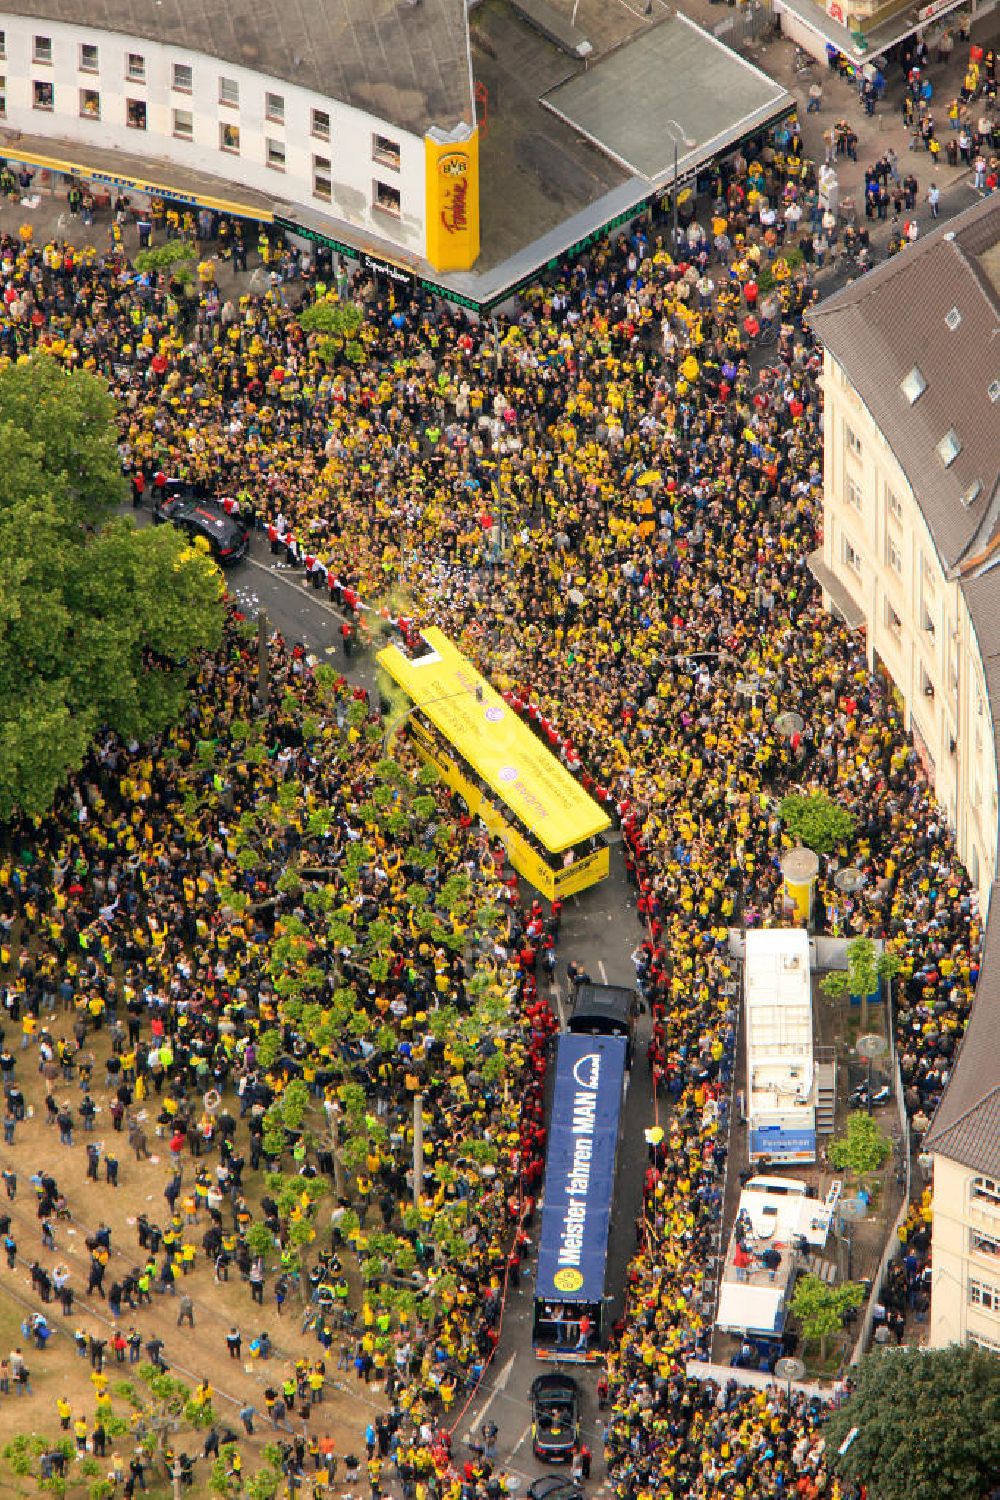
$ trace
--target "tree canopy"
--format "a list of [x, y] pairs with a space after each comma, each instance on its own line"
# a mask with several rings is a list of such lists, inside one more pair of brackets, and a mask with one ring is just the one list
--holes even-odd
[[779, 806], [779, 815], [790, 835], [818, 854], [830, 854], [839, 844], [848, 842], [854, 835], [855, 821], [851, 813], [823, 793], [804, 794], [794, 793], [784, 797]]
[[195, 652], [221, 640], [223, 583], [215, 564], [171, 527], [137, 530], [131, 518], [115, 515], [126, 492], [118, 454], [114, 404], [103, 381], [83, 371], [65, 372], [51, 357], [40, 355], [0, 372], [0, 817], [43, 814], [69, 775], [79, 768], [102, 725], [138, 739], [159, 731], [175, 718], [183, 705]]
[[[955, 1345], [940, 1350], [878, 1350], [866, 1356], [857, 1368], [856, 1388], [849, 1400], [832, 1415], [825, 1431], [827, 1456], [836, 1470], [846, 1478], [860, 1477], [879, 1500], [939, 1500], [943, 1495], [959, 1500], [978, 1500], [996, 1484], [1000, 1468], [1000, 1361], [987, 1352]], [[843, 1455], [837, 1452], [851, 1438]]]
[[877, 1170], [892, 1151], [892, 1140], [884, 1133], [872, 1117], [861, 1111], [856, 1111], [848, 1116], [845, 1134], [832, 1140], [828, 1148], [828, 1156], [833, 1167], [839, 1171], [847, 1170], [858, 1176], [864, 1176]]

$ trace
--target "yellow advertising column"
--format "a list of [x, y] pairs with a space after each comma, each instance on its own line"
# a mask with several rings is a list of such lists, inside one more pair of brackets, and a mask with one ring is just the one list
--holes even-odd
[[796, 846], [782, 855], [781, 866], [784, 888], [784, 907], [787, 915], [792, 915], [803, 927], [811, 925], [813, 894], [819, 868], [818, 856], [811, 850], [802, 846]]
[[480, 245], [478, 133], [477, 127], [463, 124], [447, 134], [434, 127], [425, 135], [426, 190], [425, 197], [426, 237], [426, 257], [431, 266], [439, 272], [469, 270], [478, 258]]

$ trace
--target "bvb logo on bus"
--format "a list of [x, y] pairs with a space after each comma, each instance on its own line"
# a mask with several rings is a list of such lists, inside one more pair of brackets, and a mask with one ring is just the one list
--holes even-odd
[[442, 225], [449, 234], [464, 233], [468, 227], [468, 157], [463, 153], [453, 153], [441, 158], [437, 164], [440, 181], [440, 216]]
[[553, 1284], [559, 1291], [568, 1293], [576, 1291], [582, 1287], [584, 1280], [583, 1274], [576, 1268], [563, 1268], [556, 1272], [553, 1278]]

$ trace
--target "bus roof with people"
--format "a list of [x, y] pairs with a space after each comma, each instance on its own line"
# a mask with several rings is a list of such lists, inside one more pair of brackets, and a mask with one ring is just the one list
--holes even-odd
[[403, 716], [418, 750], [435, 765], [448, 785], [505, 845], [514, 868], [551, 899], [583, 889], [608, 875], [609, 853], [602, 836], [611, 824], [607, 813], [587, 793], [564, 763], [545, 745], [439, 628], [432, 626], [416, 638], [412, 652], [395, 643], [378, 652], [378, 664], [411, 701]]

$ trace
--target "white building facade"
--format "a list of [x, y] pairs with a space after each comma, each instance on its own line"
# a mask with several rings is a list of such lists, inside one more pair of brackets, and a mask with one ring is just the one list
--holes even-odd
[[998, 795], [996, 745], [982, 657], [961, 579], [944, 565], [915, 492], [886, 438], [845, 371], [828, 349], [824, 361], [824, 517], [821, 582], [829, 573], [853, 603], [863, 624], [870, 665], [886, 670], [899, 692], [909, 730], [985, 910], [996, 875]]
[[824, 346], [824, 543], [810, 561], [829, 605], [864, 632], [870, 661], [889, 675], [961, 857], [978, 891], [984, 943], [972, 1015], [944, 1092], [921, 1146], [934, 1162], [931, 1344], [969, 1344], [1000, 1354], [1000, 903], [997, 880], [998, 798], [996, 716], [1000, 700], [1000, 340], [1000, 199], [995, 194], [818, 306], [810, 319]]
[[124, 0], [100, 0], [91, 7], [64, 0], [25, 0], [21, 9], [0, 9], [0, 156], [38, 169], [54, 182], [71, 176], [96, 186], [162, 190], [167, 195], [264, 219], [272, 216], [333, 237], [351, 235], [360, 249], [398, 251], [408, 265], [425, 256], [436, 270], [472, 264], [478, 252], [478, 150], [468, 24], [463, 0], [424, 0], [415, 8], [389, 0], [344, 0], [333, 10], [314, 0], [288, 11], [276, 0], [236, 0], [223, 12], [195, 9], [185, 0], [155, 0], [136, 35], [134, 9]]

